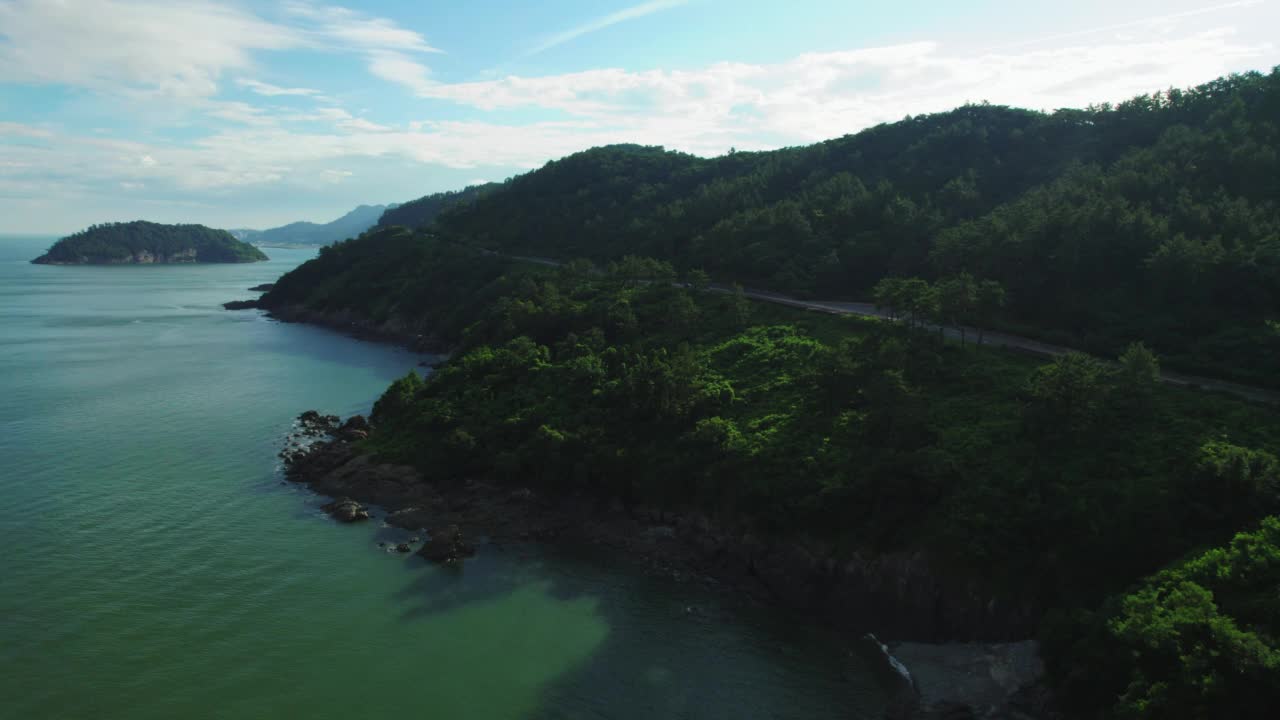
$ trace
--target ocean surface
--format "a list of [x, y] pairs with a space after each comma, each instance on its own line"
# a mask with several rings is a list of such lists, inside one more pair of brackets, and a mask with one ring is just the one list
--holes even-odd
[[534, 547], [502, 551], [487, 548], [460, 569], [430, 567], [421, 558], [385, 553], [376, 543], [403, 537], [379, 522], [340, 527], [317, 511], [322, 499], [283, 483], [277, 453], [297, 414], [307, 408], [344, 415], [366, 411], [390, 381], [417, 367], [424, 357], [311, 327], [276, 323], [255, 312], [224, 312], [219, 303], [253, 296], [246, 288], [272, 280], [313, 255], [307, 250], [267, 249], [272, 261], [249, 265], [105, 267], [57, 267], [28, 265], [53, 239], [0, 236], [0, 711], [5, 718], [429, 718], [441, 720], [544, 718], [878, 718], [885, 699], [867, 667], [836, 638], [794, 620], [738, 603], [730, 594], [644, 575], [623, 559], [567, 557]]

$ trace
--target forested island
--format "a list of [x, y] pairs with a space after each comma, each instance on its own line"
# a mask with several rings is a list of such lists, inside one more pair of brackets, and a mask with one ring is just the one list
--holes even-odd
[[[410, 374], [392, 385], [374, 407], [370, 426], [347, 438], [350, 452], [413, 468], [432, 489], [492, 487], [556, 498], [589, 498], [636, 515], [658, 509], [712, 569], [760, 583], [776, 601], [829, 622], [930, 641], [1039, 638], [1056, 711], [1078, 718], [1264, 718], [1280, 705], [1280, 434], [1274, 408], [1159, 383], [1162, 364], [1275, 387], [1280, 311], [1280, 71], [1226, 77], [1193, 90], [1163, 92], [1119, 104], [1049, 114], [982, 105], [906, 120], [810, 147], [706, 159], [639, 146], [602, 147], [560, 160], [440, 212], [426, 228], [384, 227], [330, 247], [277, 282], [260, 304], [281, 317], [334, 324], [454, 353], [429, 377]], [[1013, 329], [1089, 350], [1047, 360], [942, 337], [944, 324]], [[833, 316], [750, 301], [733, 283], [828, 298], [875, 299], [896, 321]], [[554, 257], [558, 268], [521, 258]]]
[[171, 225], [140, 221], [96, 225], [59, 240], [43, 255], [33, 260], [35, 264], [65, 265], [108, 264], [237, 263], [265, 261], [268, 257], [253, 246], [236, 239], [227, 232], [193, 224]]

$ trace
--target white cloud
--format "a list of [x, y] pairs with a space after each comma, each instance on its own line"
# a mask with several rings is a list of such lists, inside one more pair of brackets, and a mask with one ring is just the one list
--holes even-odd
[[714, 152], [735, 144], [740, 148], [763, 136], [789, 143], [813, 141], [840, 135], [911, 114], [939, 111], [982, 100], [1038, 109], [1081, 106], [1101, 100], [1117, 100], [1169, 86], [1201, 83], [1244, 65], [1273, 63], [1277, 56], [1274, 44], [1239, 44], [1231, 31], [1219, 30], [1134, 43], [1109, 42], [1041, 50], [963, 55], [952, 54], [937, 43], [925, 42], [862, 50], [806, 54], [778, 64], [719, 63], [699, 70], [630, 72], [614, 68], [542, 77], [513, 77], [483, 82], [427, 85], [419, 94], [489, 111], [529, 108], [554, 109], [608, 127], [633, 129], [637, 140], [655, 138], [658, 128], [669, 134], [659, 143], [697, 152]]
[[[682, 71], [599, 69], [556, 75], [449, 84], [437, 82], [415, 56], [420, 39], [376, 32], [378, 25], [365, 28], [359, 42], [383, 42], [383, 47], [360, 46], [357, 56], [376, 76], [412, 89], [418, 96], [465, 105], [468, 119], [445, 121], [425, 117], [396, 127], [327, 103], [309, 109], [266, 107], [187, 93], [188, 105], [220, 120], [220, 132], [182, 143], [128, 141], [42, 126], [0, 121], [0, 196], [61, 198], [119, 194], [122, 188], [143, 185], [180, 203], [280, 188], [296, 193], [371, 186], [375, 167], [427, 165], [469, 169], [455, 177], [498, 177], [592, 146], [621, 142], [661, 145], [704, 155], [718, 155], [731, 148], [762, 149], [826, 139], [908, 115], [949, 109], [972, 100], [1047, 109], [1122, 99], [1161, 88], [1197, 84], [1235, 70], [1276, 65], [1280, 58], [1272, 41], [1245, 42], [1228, 30], [1131, 33], [1141, 40], [1121, 40], [1104, 33], [1056, 46], [1041, 44], [965, 54], [935, 42], [802, 55], [778, 63], [719, 63]], [[281, 87], [252, 79], [257, 70], [247, 58], [252, 46], [237, 42], [223, 50], [181, 53], [176, 64], [204, 70], [160, 74], [169, 78], [205, 77], [190, 87], [196, 90], [226, 74], [262, 97], [292, 95], [321, 101], [306, 88]], [[142, 88], [153, 69], [167, 64], [132, 46], [120, 46], [115, 57], [103, 45], [46, 72], [68, 74], [86, 62], [102, 65], [92, 82]], [[259, 37], [306, 44], [343, 13], [307, 5], [290, 15], [303, 29]], [[502, 122], [528, 108], [554, 111], [557, 122]], [[32, 8], [34, 3], [0, 1], [0, 33], [9, 34], [13, 8]], [[0, 42], [0, 79], [14, 71], [13, 47]], [[22, 48], [53, 38], [55, 49], [73, 41], [45, 29]], [[103, 37], [150, 31], [118, 29]], [[217, 40], [204, 38], [207, 48], [222, 47]]]
[[53, 133], [47, 129], [24, 124], [9, 122], [0, 122], [0, 136], [6, 135], [29, 138], [48, 138], [52, 137]]
[[313, 33], [327, 40], [340, 42], [347, 49], [437, 53], [442, 51], [431, 46], [420, 33], [400, 27], [392, 21], [384, 18], [369, 17], [358, 12], [340, 7], [326, 6], [311, 2], [296, 1], [285, 3], [286, 10], [291, 14], [315, 22]]
[[246, 88], [259, 95], [270, 97], [281, 96], [317, 96], [321, 95], [320, 91], [308, 88], [287, 88], [247, 78], [240, 78], [235, 82], [242, 87]]
[[[372, 64], [384, 53], [439, 53], [421, 35], [384, 18], [371, 17], [344, 8], [297, 2], [288, 4], [290, 24], [269, 21], [235, 6], [203, 0], [5, 0], [0, 3], [0, 82], [67, 85], [138, 98], [197, 101], [216, 96], [222, 76], [230, 71], [245, 74], [255, 68], [255, 53], [294, 49], [361, 54]], [[307, 88], [283, 88], [247, 78], [236, 82], [262, 95], [318, 95]]]
[[547, 38], [525, 53], [526, 57], [538, 54], [583, 36], [629, 20], [637, 19], [658, 12], [687, 4], [690, 0], [650, 0], [650, 1], [635, 5], [585, 23]]
[[421, 95], [427, 95], [434, 84], [429, 80], [429, 71], [426, 66], [411, 59], [400, 52], [380, 51], [369, 54], [369, 69], [370, 73], [387, 81], [401, 85]]
[[0, 81], [34, 83], [52, 83], [129, 93], [151, 93], [178, 98], [201, 98], [216, 94], [218, 77], [227, 70], [250, 68], [252, 51], [285, 49], [303, 44], [306, 40], [291, 28], [272, 24], [236, 9], [198, 0], [179, 5], [163, 0], [13, 0], [0, 4]]

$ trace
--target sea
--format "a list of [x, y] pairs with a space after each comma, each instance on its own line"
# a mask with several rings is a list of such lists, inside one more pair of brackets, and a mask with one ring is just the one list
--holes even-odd
[[456, 568], [431, 566], [417, 556], [389, 553], [378, 545], [404, 536], [379, 522], [340, 526], [319, 512], [323, 499], [284, 481], [278, 454], [300, 411], [340, 414], [365, 413], [389, 383], [433, 358], [304, 325], [275, 322], [256, 311], [223, 311], [221, 302], [254, 297], [248, 287], [270, 282], [315, 254], [305, 249], [266, 249], [271, 261], [244, 265], [77, 267], [30, 265], [55, 238], [0, 235], [0, 717], [19, 719], [429, 718], [433, 720], [879, 718], [887, 701], [875, 675], [846, 639], [799, 618], [757, 607], [722, 589], [650, 575], [629, 559], [538, 547], [492, 548]]

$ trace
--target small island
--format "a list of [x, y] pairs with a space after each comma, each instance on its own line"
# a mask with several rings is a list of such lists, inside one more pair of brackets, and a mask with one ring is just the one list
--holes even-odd
[[171, 225], [140, 221], [100, 224], [58, 240], [45, 254], [33, 260], [34, 264], [65, 265], [103, 264], [107, 265], [130, 264], [248, 263], [268, 260], [267, 256], [255, 247], [236, 239], [228, 232], [194, 224]]

